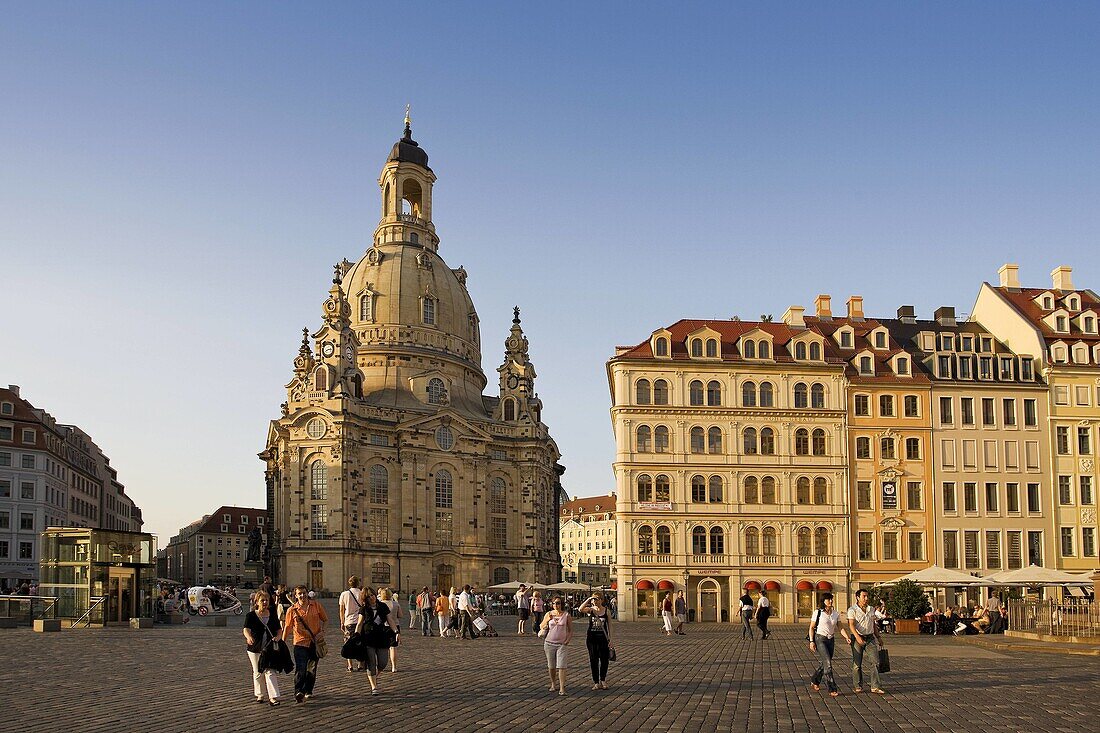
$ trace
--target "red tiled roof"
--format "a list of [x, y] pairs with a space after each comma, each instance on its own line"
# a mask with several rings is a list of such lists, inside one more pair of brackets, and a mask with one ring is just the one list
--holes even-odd
[[[899, 376], [894, 373], [890, 360], [900, 353], [908, 354], [907, 349], [897, 342], [886, 323], [870, 318], [856, 320], [845, 317], [834, 317], [830, 320], [822, 320], [815, 316], [806, 316], [807, 326], [822, 334], [832, 346], [835, 351], [846, 358], [845, 374], [852, 383], [884, 383], [929, 384], [929, 380], [910, 355], [909, 367], [911, 376]], [[871, 352], [875, 375], [862, 375], [852, 361], [853, 357], [864, 352]], [[853, 330], [853, 349], [840, 349], [834, 337], [835, 332], [844, 326], [850, 326]], [[870, 333], [881, 327], [887, 328], [887, 347], [884, 351], [873, 348]]]
[[[681, 319], [664, 330], [671, 332], [671, 360], [690, 360], [686, 341], [688, 335], [703, 328], [709, 328], [720, 335], [722, 359], [726, 361], [742, 360], [737, 343], [744, 334], [754, 330], [761, 330], [771, 335], [773, 342], [773, 358], [774, 362], [789, 363], [795, 361], [784, 345], [791, 339], [807, 330], [802, 328], [792, 328], [783, 323], [747, 321]], [[614, 358], [654, 359], [649, 338]], [[839, 363], [844, 357], [831, 349], [831, 343], [825, 342], [825, 356], [828, 363]]]
[[[227, 525], [228, 533], [238, 534], [237, 527], [242, 524], [250, 528], [259, 525], [257, 518], [266, 516], [266, 509], [233, 507], [229, 506], [222, 506], [214, 513], [200, 520], [202, 524], [197, 531], [204, 533], [208, 532], [221, 533], [221, 525]], [[230, 515], [231, 521], [225, 523], [223, 515]], [[242, 517], [247, 517], [247, 521], [242, 521]]]
[[[993, 288], [1030, 322], [1038, 328], [1047, 341], [1082, 341], [1093, 342], [1100, 341], [1100, 334], [1090, 334], [1082, 332], [1072, 320], [1081, 311], [1092, 309], [1100, 316], [1100, 303], [1095, 294], [1088, 290], [1060, 291], [1047, 288], [1027, 288], [1009, 289], [1005, 287], [995, 287]], [[1045, 311], [1034, 302], [1035, 298], [1048, 291], [1056, 297], [1056, 306], [1064, 308], [1062, 301], [1071, 294], [1077, 294], [1081, 300], [1081, 309], [1071, 313], [1070, 333], [1059, 333], [1050, 328], [1042, 319], [1050, 311]]]
[[561, 506], [561, 514], [565, 516], [582, 513], [586, 514], [595, 513], [597, 504], [600, 507], [598, 511], [601, 513], [609, 512], [614, 514], [616, 507], [617, 497], [613, 494], [590, 497], [575, 498]]

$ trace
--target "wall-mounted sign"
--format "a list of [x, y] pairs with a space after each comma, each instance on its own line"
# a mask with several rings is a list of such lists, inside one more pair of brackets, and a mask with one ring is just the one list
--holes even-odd
[[646, 510], [653, 511], [672, 511], [673, 507], [671, 502], [639, 502], [638, 505], [639, 510], [646, 511]]
[[898, 509], [897, 485], [896, 481], [884, 481], [882, 484], [882, 509]]

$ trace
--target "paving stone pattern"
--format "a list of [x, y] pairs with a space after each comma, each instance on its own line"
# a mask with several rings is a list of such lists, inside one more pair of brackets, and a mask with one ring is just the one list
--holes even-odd
[[380, 696], [370, 698], [365, 673], [346, 673], [335, 643], [331, 656], [321, 662], [315, 698], [295, 706], [291, 675], [279, 677], [286, 703], [275, 709], [252, 702], [251, 671], [243, 649], [239, 617], [221, 629], [192, 624], [148, 630], [108, 629], [36, 634], [27, 629], [1, 630], [5, 661], [0, 667], [0, 731], [28, 733], [63, 731], [201, 731], [215, 733], [299, 728], [320, 731], [390, 730], [535, 731], [817, 731], [1077, 731], [1096, 730], [1100, 658], [997, 651], [942, 637], [888, 637], [894, 671], [884, 677], [888, 695], [852, 694], [849, 650], [839, 645], [836, 660], [843, 696], [833, 700], [809, 687], [808, 678], [817, 663], [805, 647], [803, 627], [775, 625], [770, 641], [741, 641], [737, 625], [688, 625], [688, 636], [664, 637], [650, 621], [614, 625], [619, 661], [611, 665], [608, 691], [592, 691], [582, 634], [570, 646], [568, 697], [550, 694], [540, 639], [515, 637], [512, 617], [493, 619], [502, 636], [471, 641], [431, 638], [404, 632], [397, 673], [383, 673]]

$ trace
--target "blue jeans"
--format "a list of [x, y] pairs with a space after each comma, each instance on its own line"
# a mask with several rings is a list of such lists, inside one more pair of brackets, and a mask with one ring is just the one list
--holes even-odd
[[815, 635], [815, 650], [819, 659], [819, 665], [812, 678], [812, 684], [819, 685], [824, 681], [829, 692], [834, 692], [838, 689], [834, 679], [832, 664], [832, 659], [835, 647], [835, 639], [820, 635]]
[[865, 654], [869, 652], [870, 670], [870, 685], [873, 690], [881, 687], [878, 669], [879, 657], [879, 648], [876, 639], [870, 635], [864, 635], [866, 642], [863, 646], [853, 642], [852, 646], [853, 666], [853, 685], [857, 688], [863, 688], [863, 678], [862, 667]]
[[431, 636], [431, 624], [433, 611], [430, 609], [422, 609], [420, 613], [421, 617], [421, 630], [423, 636]]
[[752, 613], [751, 611], [741, 612], [742, 620], [743, 620], [742, 639], [744, 639], [747, 634], [750, 639], [754, 639], [754, 636], [751, 625]]
[[316, 679], [316, 670], [318, 661], [314, 653], [312, 645], [308, 646], [293, 645], [295, 672], [294, 687], [295, 693], [312, 695]]

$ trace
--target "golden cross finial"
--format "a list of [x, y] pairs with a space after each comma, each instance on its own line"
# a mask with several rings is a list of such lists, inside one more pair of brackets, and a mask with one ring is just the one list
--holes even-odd
[[405, 119], [404, 121], [406, 126], [411, 126], [411, 118], [410, 114], [411, 104], [406, 104], [406, 110]]

